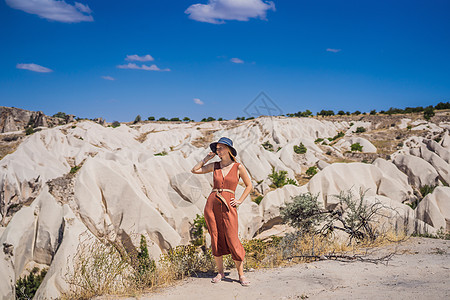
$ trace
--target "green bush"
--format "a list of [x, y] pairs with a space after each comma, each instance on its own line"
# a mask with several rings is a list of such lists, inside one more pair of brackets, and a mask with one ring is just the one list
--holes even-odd
[[263, 197], [264, 196], [261, 195], [257, 196], [254, 200], [253, 198], [253, 202], [254, 202], [259, 205], [261, 202], [263, 198]]
[[424, 197], [428, 194], [434, 193], [433, 192], [436, 187], [436, 185], [425, 185], [420, 187], [420, 192], [422, 196], [423, 197]]
[[152, 121], [156, 120], [155, 119], [155, 117], [153, 116], [149, 116], [147, 120]]
[[293, 179], [289, 178], [286, 179], [286, 184], [290, 184], [295, 185], [297, 186], [297, 182]]
[[44, 278], [47, 272], [47, 269], [42, 269], [39, 273], [39, 269], [35, 266], [30, 273], [30, 274], [24, 277], [17, 280], [15, 288], [16, 292], [16, 299], [32, 299]]
[[312, 115], [312, 112], [311, 111], [307, 109], [305, 112], [302, 112], [300, 111], [296, 113], [287, 113], [286, 115], [290, 117], [308, 117]]
[[134, 124], [139, 123], [137, 122], [141, 122], [141, 116], [139, 115], [137, 115], [133, 123]]
[[274, 151], [273, 146], [269, 141], [267, 141], [261, 145], [263, 146], [265, 150], [272, 151], [272, 152]]
[[63, 112], [59, 112], [53, 115], [53, 117], [55, 117], [59, 118], [64, 119], [66, 118], [66, 114]]
[[312, 177], [316, 174], [317, 174], [318, 171], [316, 166], [313, 166], [309, 167], [306, 171], [306, 175]]
[[315, 141], [315, 143], [319, 143], [323, 141], [325, 139], [321, 138], [317, 138]]
[[206, 122], [215, 121], [215, 118], [211, 117], [207, 117], [209, 118], [204, 118], [200, 121], [202, 122]]
[[162, 152], [154, 154], [154, 156], [164, 156], [168, 154], [166, 151], [162, 151]]
[[114, 128], [121, 126], [119, 125], [121, 124], [117, 121], [113, 121], [112, 126]]
[[360, 143], [355, 143], [351, 145], [351, 151], [357, 151], [361, 152], [363, 151], [363, 147], [364, 146], [360, 145]]
[[154, 273], [156, 269], [156, 264], [154, 260], [149, 256], [147, 244], [145, 236], [141, 234], [140, 245], [140, 250], [137, 255], [137, 271], [135, 274], [135, 280], [137, 284], [141, 286], [147, 284], [152, 273]]
[[287, 171], [282, 170], [276, 173], [274, 167], [272, 167], [272, 173], [268, 176], [272, 181], [273, 184], [270, 186], [277, 188], [281, 187], [287, 184], [291, 184], [296, 185], [298, 184], [292, 179], [286, 177], [287, 173]]
[[288, 203], [285, 207], [280, 207], [280, 214], [284, 222], [288, 223], [289, 225], [302, 231], [312, 231], [315, 225], [318, 225], [322, 218], [321, 209], [317, 200], [319, 194], [315, 195], [308, 193], [298, 195], [294, 197], [290, 196], [292, 201]]
[[33, 128], [34, 127], [28, 126], [30, 127], [27, 127], [25, 131], [26, 135], [30, 135], [34, 133], [35, 132]]
[[75, 174], [81, 167], [82, 166], [75, 166], [71, 168], [70, 173], [71, 174]]
[[354, 132], [358, 133], [362, 133], [366, 131], [367, 130], [363, 127], [357, 127], [356, 131]]
[[449, 109], [450, 109], [450, 102], [445, 102], [447, 103], [441, 102], [439, 102], [435, 107], [436, 110]]
[[333, 110], [322, 110], [319, 112], [317, 112], [317, 116], [321, 115], [322, 116], [334, 116], [335, 114]]
[[329, 141], [333, 141], [346, 135], [345, 134], [345, 133], [341, 131], [342, 132], [338, 132], [334, 137], [330, 138], [328, 138]]
[[423, 117], [426, 118], [424, 119], [428, 121], [435, 115], [434, 111], [434, 108], [431, 106], [424, 108]]
[[307, 152], [307, 148], [302, 144], [304, 143], [300, 143], [300, 145], [295, 145], [293, 146], [294, 150], [295, 153], [300, 154], [305, 154]]
[[196, 214], [196, 218], [193, 221], [193, 226], [191, 230], [191, 235], [192, 239], [191, 243], [197, 246], [206, 244], [205, 243], [205, 229], [207, 232], [207, 225], [205, 219], [203, 215]]

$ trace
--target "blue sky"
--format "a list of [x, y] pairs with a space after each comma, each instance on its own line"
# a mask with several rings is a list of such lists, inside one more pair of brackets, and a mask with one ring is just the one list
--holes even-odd
[[145, 120], [148, 116], [190, 118], [198, 121], [204, 117], [232, 119], [241, 116], [248, 117], [244, 110], [261, 91], [265, 92], [284, 114], [309, 109], [314, 112], [323, 109], [362, 111], [387, 109], [391, 107], [424, 106], [450, 100], [450, 1], [365, 1], [361, 0], [329, 1], [196, 0], [164, 1], [160, 0], [96, 1], [7, 0], [0, 3], [0, 105], [42, 111], [49, 116], [60, 111], [87, 118], [102, 117], [109, 121], [132, 121], [139, 113]]

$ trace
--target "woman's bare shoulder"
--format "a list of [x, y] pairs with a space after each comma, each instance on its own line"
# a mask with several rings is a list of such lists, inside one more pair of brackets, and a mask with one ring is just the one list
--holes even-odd
[[241, 177], [241, 173], [242, 175], [245, 171], [245, 168], [242, 163], [237, 163], [238, 165], [238, 173], [239, 177]]

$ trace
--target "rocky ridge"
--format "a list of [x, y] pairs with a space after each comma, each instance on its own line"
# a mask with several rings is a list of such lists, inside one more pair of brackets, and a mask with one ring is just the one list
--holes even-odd
[[[275, 234], [280, 223], [279, 208], [294, 196], [304, 192], [319, 193], [319, 200], [328, 209], [337, 203], [333, 196], [344, 190], [366, 189], [367, 201], [380, 201], [396, 210], [387, 221], [398, 225], [407, 223], [407, 230], [433, 233], [441, 227], [445, 230], [450, 230], [450, 191], [449, 185], [450, 141], [450, 116], [445, 112], [428, 122], [417, 117], [354, 119], [265, 117], [244, 121], [224, 121], [179, 123], [157, 122], [143, 122], [136, 124], [123, 124], [117, 128], [107, 127], [88, 120], [46, 128], [23, 138], [14, 151], [0, 160], [0, 245], [4, 246], [0, 254], [0, 297], [7, 299], [13, 294], [15, 281], [34, 266], [50, 268], [36, 296], [37, 300], [56, 298], [69, 287], [62, 277], [83, 238], [106, 239], [124, 247], [138, 246], [140, 234], [144, 234], [149, 242], [149, 251], [154, 258], [171, 248], [190, 241], [189, 231], [196, 214], [201, 214], [212, 187], [212, 174], [193, 175], [189, 170], [209, 152], [209, 143], [223, 136], [231, 137], [238, 152], [238, 159], [243, 163], [252, 179], [254, 191], [239, 208], [239, 230], [241, 238], [248, 239], [264, 235], [268, 230]], [[288, 185], [274, 190], [268, 177], [273, 168], [277, 171], [287, 171], [287, 176], [296, 180], [300, 186]], [[316, 165], [320, 171], [311, 178], [305, 175], [305, 170]], [[295, 153], [293, 146], [301, 143], [307, 148], [306, 154]], [[436, 188], [423, 198], [420, 190], [424, 185]], [[351, 152], [348, 147], [355, 143], [362, 145], [363, 152]], [[238, 196], [244, 191], [242, 179], [236, 190]], [[421, 200], [416, 210], [405, 204]], [[259, 205], [250, 200], [260, 195], [264, 197]], [[357, 127], [365, 127], [365, 133], [355, 133]], [[272, 145], [273, 151], [267, 150], [263, 145]], [[332, 140], [341, 131], [343, 136]]]

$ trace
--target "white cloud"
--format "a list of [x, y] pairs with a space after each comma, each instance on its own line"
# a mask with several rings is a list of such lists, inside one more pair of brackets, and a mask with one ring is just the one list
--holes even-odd
[[73, 6], [64, 1], [50, 0], [6, 0], [6, 3], [11, 7], [28, 13], [37, 15], [42, 18], [61, 22], [72, 23], [86, 21], [90, 22], [94, 20], [91, 15], [92, 11], [88, 6], [77, 2]]
[[205, 103], [198, 98], [195, 98], [193, 99], [194, 103], [201, 105], [202, 105]]
[[234, 63], [243, 64], [244, 62], [244, 61], [238, 58], [231, 58], [230, 61]]
[[114, 81], [116, 79], [110, 76], [102, 76], [100, 77], [106, 80]]
[[272, 1], [254, 0], [208, 0], [208, 4], [193, 4], [186, 9], [185, 13], [189, 15], [189, 18], [202, 22], [217, 24], [225, 23], [225, 20], [230, 20], [247, 21], [251, 18], [258, 18], [266, 20], [266, 14], [269, 9], [275, 11], [275, 5]]
[[341, 51], [341, 49], [339, 49], [327, 48], [326, 51], [336, 53]]
[[16, 67], [18, 69], [23, 69], [32, 71], [36, 72], [45, 73], [52, 72], [52, 70], [48, 68], [32, 63], [28, 64], [24, 64], [20, 63], [21, 64], [17, 64]]
[[161, 69], [154, 64], [148, 66], [144, 64], [140, 66], [134, 63], [127, 63], [129, 64], [122, 65], [118, 65], [117, 68], [124, 69], [137, 69], [151, 71], [170, 71], [170, 69], [166, 68], [165, 69]]
[[92, 12], [92, 10], [86, 5], [80, 4], [82, 3], [75, 2], [75, 7], [80, 11], [87, 14], [91, 14]]
[[133, 55], [127, 55], [126, 60], [131, 61], [138, 61], [142, 62], [149, 61], [154, 61], [154, 58], [150, 55], [148, 54], [143, 56]]

